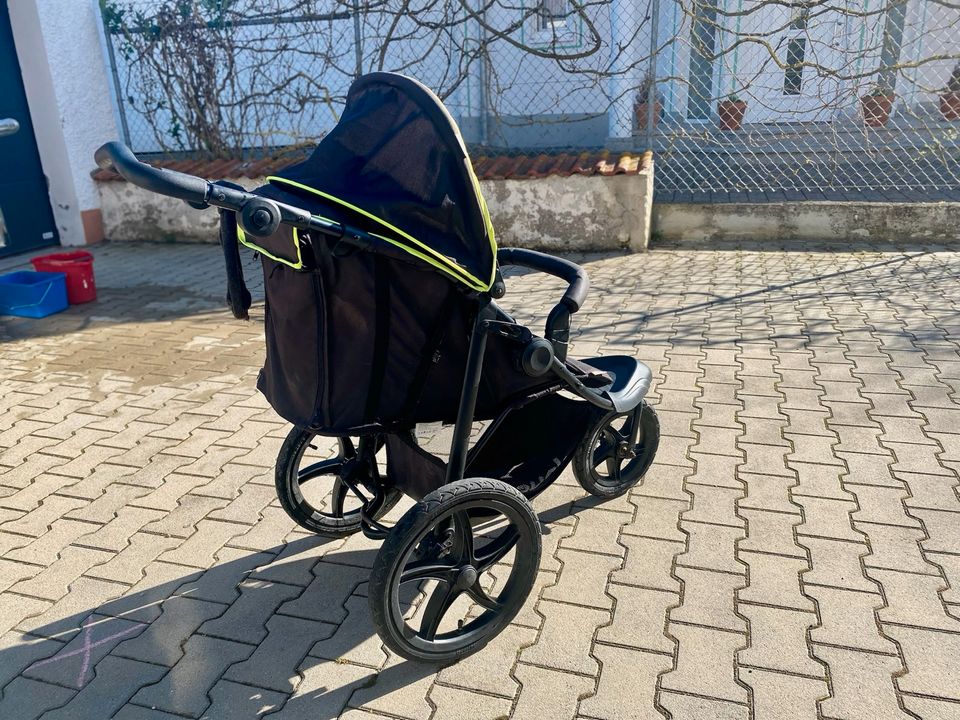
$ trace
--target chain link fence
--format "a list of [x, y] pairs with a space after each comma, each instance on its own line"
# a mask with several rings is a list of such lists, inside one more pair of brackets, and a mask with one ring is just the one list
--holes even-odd
[[137, 152], [178, 153], [217, 157], [283, 152], [312, 144], [335, 123], [353, 77], [374, 70], [394, 70], [416, 76], [440, 94], [476, 153], [522, 153], [593, 149], [655, 150], [657, 195], [661, 201], [723, 202], [820, 199], [917, 201], [960, 200], [960, 0], [834, 0], [830, 2], [771, 0], [104, 0], [102, 10], [119, 114], [127, 141]]

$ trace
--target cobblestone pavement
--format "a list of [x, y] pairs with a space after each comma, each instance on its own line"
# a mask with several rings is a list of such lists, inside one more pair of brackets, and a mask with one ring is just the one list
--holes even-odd
[[[584, 497], [569, 471], [535, 503], [544, 522], [544, 556], [536, 592], [512, 625], [482, 653], [442, 670], [392, 658], [371, 630], [365, 582], [377, 545], [358, 536], [330, 542], [300, 532], [275, 501], [271, 466], [287, 429], [253, 389], [263, 350], [261, 304], [249, 324], [232, 320], [221, 307], [222, 273], [214, 246], [110, 246], [96, 251], [100, 301], [44, 320], [0, 319], [0, 718], [8, 719], [339, 718], [683, 718], [960, 718], [960, 413], [956, 406], [960, 383], [960, 254], [931, 246], [879, 252], [811, 248], [654, 251], [644, 255], [586, 257], [595, 288], [578, 321], [575, 355], [634, 352], [657, 373], [653, 399], [664, 429], [659, 455], [643, 484], [626, 496], [600, 504]], [[559, 293], [554, 282], [526, 275], [512, 280], [505, 305], [541, 319]]]

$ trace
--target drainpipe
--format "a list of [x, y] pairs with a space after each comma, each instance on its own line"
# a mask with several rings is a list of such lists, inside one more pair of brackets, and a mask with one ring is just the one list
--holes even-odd
[[355, 61], [355, 79], [359, 78], [363, 73], [362, 30], [360, 16], [360, 4], [359, 0], [354, 0], [353, 5], [353, 21], [354, 39]]
[[610, 4], [610, 26], [611, 30], [610, 47], [610, 76], [608, 84], [608, 90], [611, 102], [608, 112], [608, 138], [630, 138], [633, 132], [632, 109], [632, 83], [627, 75], [630, 53], [626, 47], [622, 47], [625, 37], [624, 29], [633, 18], [629, 17], [628, 6], [632, 4], [630, 0], [613, 0]]
[[892, 95], [896, 89], [897, 70], [900, 60], [907, 4], [907, 0], [890, 0], [887, 6], [881, 53], [879, 79], [878, 85], [880, 89]]
[[[489, 77], [488, 37], [486, 27], [486, 8], [484, 3], [481, 12], [482, 23], [478, 23], [478, 48], [480, 52], [479, 63], [479, 72], [478, 105], [480, 128], [480, 138], [483, 145], [488, 147], [491, 145], [489, 119], [488, 89], [487, 85]], [[479, 0], [482, 4], [485, 0]]]
[[646, 129], [646, 150], [653, 150], [653, 140], [657, 93], [657, 61], [659, 37], [660, 4], [659, 0], [652, 0], [651, 29], [649, 73], [651, 81], [648, 91]]

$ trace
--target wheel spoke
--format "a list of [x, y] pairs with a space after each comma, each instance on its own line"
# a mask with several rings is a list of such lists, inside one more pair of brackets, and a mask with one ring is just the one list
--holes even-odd
[[437, 631], [444, 616], [462, 592], [453, 582], [443, 582], [434, 590], [429, 599], [426, 606], [420, 628], [420, 636], [427, 641], [434, 641]]
[[321, 461], [310, 465], [298, 471], [297, 476], [297, 480], [299, 484], [303, 484], [322, 475], [337, 474], [341, 466], [341, 460], [337, 458]]
[[453, 517], [456, 531], [459, 543], [460, 557], [461, 563], [466, 564], [475, 564], [475, 556], [473, 530], [468, 513], [465, 511], [457, 512]]
[[346, 496], [348, 491], [348, 488], [345, 483], [338, 479], [335, 484], [331, 497], [331, 514], [338, 517], [343, 517]]
[[612, 456], [607, 459], [606, 463], [608, 475], [610, 479], [618, 483], [621, 481], [621, 459], [614, 456]]
[[455, 567], [432, 560], [427, 559], [418, 561], [406, 566], [401, 574], [399, 582], [403, 583], [431, 578], [439, 580], [449, 584], [453, 582], [456, 570]]
[[616, 453], [617, 443], [617, 433], [609, 428], [604, 428], [601, 434], [600, 442], [593, 454], [593, 467], [597, 468], [606, 460], [611, 457]]
[[465, 590], [466, 594], [477, 603], [483, 607], [490, 610], [499, 610], [502, 606], [502, 604], [489, 596], [478, 580], [474, 585]]
[[503, 531], [497, 538], [482, 548], [481, 552], [475, 555], [475, 566], [478, 572], [482, 573], [488, 570], [497, 563], [501, 561], [513, 548], [519, 540], [519, 533], [514, 527], [510, 526]]
[[629, 422], [630, 426], [630, 430], [628, 440], [629, 444], [628, 447], [632, 450], [636, 448], [639, 442], [642, 425], [642, 418], [643, 404], [631, 414]]

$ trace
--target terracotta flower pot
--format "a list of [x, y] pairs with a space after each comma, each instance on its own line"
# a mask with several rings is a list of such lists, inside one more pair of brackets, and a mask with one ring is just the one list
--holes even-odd
[[[637, 128], [642, 130], [646, 128], [647, 124], [649, 109], [649, 103], [644, 102], [635, 104], [634, 108], [637, 124]], [[653, 125], [654, 129], [657, 126], [660, 120], [663, 108], [662, 103], [658, 101], [654, 104]]]
[[721, 130], [728, 131], [734, 131], [739, 130], [742, 125], [747, 107], [747, 103], [743, 101], [720, 101], [718, 105], [719, 126]]
[[951, 121], [960, 120], [960, 92], [949, 92], [940, 95], [940, 111], [946, 121]]
[[861, 107], [864, 124], [869, 127], [882, 127], [886, 126], [890, 116], [894, 99], [894, 95], [866, 95], [861, 97]]

